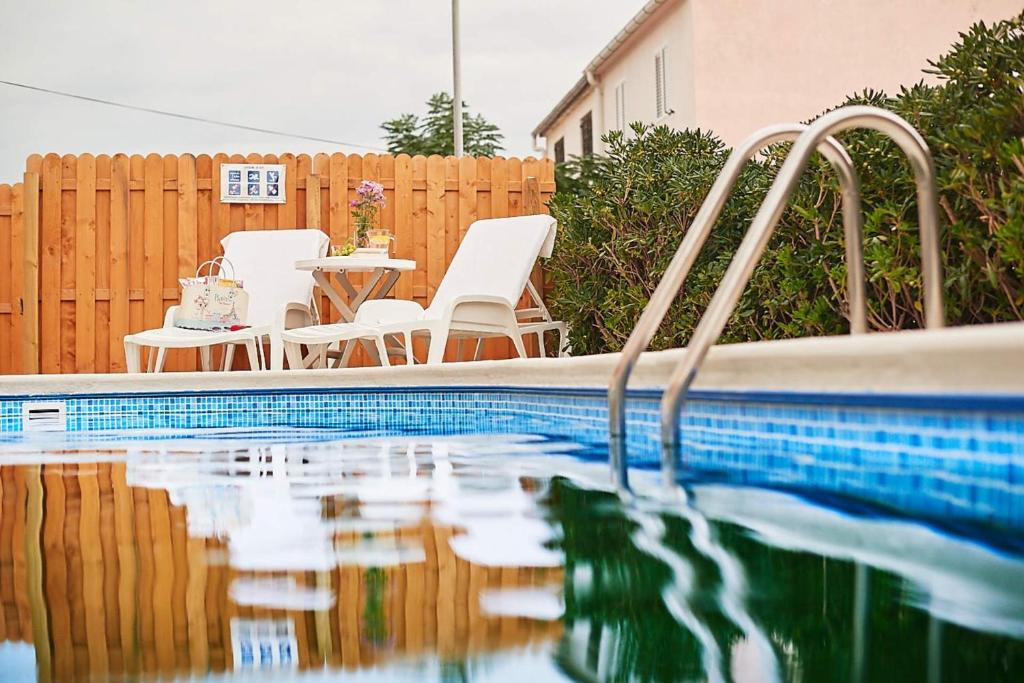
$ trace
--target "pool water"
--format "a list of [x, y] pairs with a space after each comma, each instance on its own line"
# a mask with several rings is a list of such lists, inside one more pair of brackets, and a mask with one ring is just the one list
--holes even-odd
[[924, 522], [847, 498], [698, 477], [666, 490], [652, 471], [635, 473], [636, 496], [625, 501], [607, 488], [607, 465], [596, 461], [593, 446], [539, 435], [387, 436], [351, 438], [325, 430], [251, 432], [192, 434], [187, 440], [152, 434], [106, 442], [100, 437], [18, 437], [0, 447], [0, 677], [18, 680], [245, 678], [330, 681], [341, 672], [353, 680], [644, 681], [1012, 681], [1024, 676], [1024, 537], [1016, 530], [956, 520]]

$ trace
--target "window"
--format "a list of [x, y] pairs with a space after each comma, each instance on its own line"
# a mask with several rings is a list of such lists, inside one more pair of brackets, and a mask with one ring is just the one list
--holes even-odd
[[554, 159], [556, 163], [561, 163], [565, 161], [565, 151], [564, 136], [556, 140], [554, 147]]
[[667, 82], [668, 84], [666, 57], [667, 48], [663, 47], [655, 56], [655, 85], [656, 107], [656, 119], [659, 119], [671, 113], [668, 102]]
[[621, 81], [615, 88], [615, 125], [617, 130], [625, 133], [627, 128], [627, 123], [625, 105], [625, 81]]
[[580, 127], [582, 146], [582, 155], [585, 156], [593, 154], [593, 136], [592, 113], [588, 112], [580, 119]]

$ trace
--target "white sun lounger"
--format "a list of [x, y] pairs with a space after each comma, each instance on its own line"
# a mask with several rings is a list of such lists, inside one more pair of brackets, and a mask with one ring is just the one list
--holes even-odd
[[285, 328], [313, 324], [316, 320], [315, 309], [311, 306], [314, 281], [311, 273], [294, 269], [294, 261], [324, 257], [330, 238], [320, 230], [308, 229], [287, 230], [242, 231], [231, 233], [222, 240], [225, 256], [234, 269], [234, 276], [242, 281], [249, 298], [247, 321], [250, 326], [242, 330], [217, 332], [176, 328], [174, 324], [179, 307], [173, 305], [166, 313], [163, 327], [125, 336], [124, 341], [128, 372], [141, 372], [141, 346], [156, 348], [156, 353], [150, 352], [148, 366], [149, 371], [161, 372], [168, 348], [199, 348], [203, 370], [211, 369], [211, 347], [226, 343], [224, 370], [230, 367], [236, 345], [246, 346], [251, 369], [265, 368], [266, 363], [262, 361], [262, 343], [269, 338], [271, 369], [283, 369], [283, 350], [280, 335]]
[[551, 320], [536, 290], [530, 285], [529, 292], [535, 307], [518, 313], [515, 308], [529, 282], [529, 277], [539, 257], [550, 257], [554, 244], [557, 222], [547, 214], [475, 221], [469, 228], [427, 309], [412, 301], [375, 300], [362, 303], [354, 322], [314, 326], [284, 331], [282, 337], [291, 368], [301, 367], [301, 345], [324, 350], [340, 343], [362, 338], [377, 341], [377, 335], [402, 337], [408, 364], [412, 362], [412, 337], [430, 336], [426, 363], [441, 363], [448, 339], [502, 337], [510, 338], [520, 357], [526, 357], [522, 334], [537, 334], [539, 338], [548, 330], [559, 331], [560, 352], [565, 346], [565, 324]]

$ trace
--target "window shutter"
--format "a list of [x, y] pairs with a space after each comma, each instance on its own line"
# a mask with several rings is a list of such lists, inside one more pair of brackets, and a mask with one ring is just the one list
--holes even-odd
[[565, 160], [564, 137], [560, 137], [556, 142], [554, 146], [554, 159], [556, 163], [563, 163]]
[[666, 58], [666, 48], [662, 48], [655, 56], [656, 118], [660, 119], [669, 112], [667, 93]]
[[593, 139], [592, 116], [592, 112], [587, 112], [580, 121], [581, 142], [583, 156], [591, 155], [593, 152]]
[[625, 133], [627, 125], [625, 106], [625, 82], [623, 81], [616, 87], [615, 94], [615, 106], [616, 128]]

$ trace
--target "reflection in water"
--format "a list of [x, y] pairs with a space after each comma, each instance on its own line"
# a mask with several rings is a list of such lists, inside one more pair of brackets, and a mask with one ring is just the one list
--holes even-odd
[[1018, 558], [914, 524], [851, 516], [783, 493], [701, 484], [668, 499], [653, 495], [625, 504], [603, 487], [605, 467], [568, 458], [572, 446], [529, 437], [420, 438], [292, 444], [152, 442], [115, 451], [27, 457], [24, 443], [15, 464], [0, 465], [0, 667], [9, 672], [30, 652], [42, 680], [195, 674], [211, 672], [345, 670], [357, 680], [516, 680], [899, 681], [1014, 680], [1024, 663], [1024, 565]]

